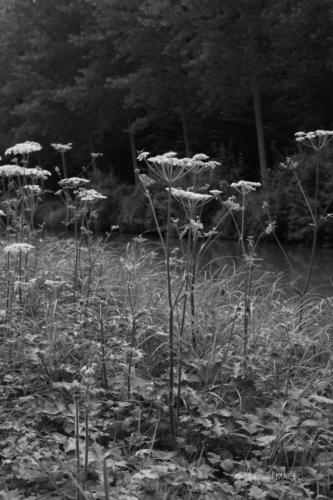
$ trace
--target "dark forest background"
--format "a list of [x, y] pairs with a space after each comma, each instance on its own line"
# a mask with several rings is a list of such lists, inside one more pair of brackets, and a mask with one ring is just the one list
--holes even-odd
[[[330, 0], [87, 0], [0, 0], [0, 142], [2, 150], [18, 142], [32, 139], [44, 145], [38, 162], [46, 169], [60, 162], [56, 152], [48, 145], [52, 142], [73, 143], [73, 148], [67, 156], [70, 175], [78, 175], [89, 162], [91, 152], [101, 152], [94, 183], [110, 196], [103, 209], [100, 230], [118, 222], [127, 230], [144, 230], [150, 227], [143, 197], [135, 183], [136, 152], [144, 149], [156, 154], [172, 150], [187, 156], [202, 152], [221, 162], [223, 166], [212, 181], [217, 188], [223, 179], [230, 182], [241, 178], [263, 182], [263, 192], [255, 197], [248, 221], [248, 232], [259, 230], [265, 222], [260, 210], [263, 199], [270, 201], [280, 236], [288, 241], [306, 241], [312, 232], [308, 227], [307, 210], [291, 176], [280, 169], [278, 164], [287, 156], [297, 155], [303, 162], [302, 178], [311, 198], [313, 182], [313, 165], [298, 149], [293, 136], [297, 130], [333, 129], [333, 4]], [[321, 188], [323, 203], [327, 202], [333, 190], [331, 155], [329, 150], [323, 163]], [[333, 225], [328, 222], [321, 230], [319, 242], [329, 245], [333, 239]]]

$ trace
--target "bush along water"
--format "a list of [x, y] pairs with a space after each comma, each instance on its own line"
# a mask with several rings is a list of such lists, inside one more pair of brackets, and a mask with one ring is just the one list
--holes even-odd
[[[331, 498], [333, 490], [332, 383], [332, 297], [318, 298], [311, 293], [312, 257], [301, 288], [295, 285], [295, 296], [286, 293], [280, 276], [260, 272], [256, 250], [264, 237], [274, 237], [288, 260], [288, 255], [278, 237], [271, 200], [263, 204], [266, 226], [252, 234], [248, 232], [255, 197], [265, 197], [258, 182], [239, 180], [211, 189], [209, 182], [222, 166], [202, 154], [180, 159], [174, 152], [156, 156], [141, 152], [137, 191], [142, 191], [161, 242], [156, 246], [138, 235], [126, 245], [110, 244], [114, 227], [105, 238], [93, 238], [92, 229], [99, 203], [106, 203], [105, 195], [90, 186], [88, 179], [80, 176], [59, 178], [58, 198], [63, 200], [65, 229], [72, 225], [74, 231], [62, 239], [34, 230], [30, 212], [37, 207], [36, 187], [25, 189], [26, 185], [37, 186], [42, 192], [47, 171], [26, 164], [39, 152], [34, 142], [16, 149], [17, 163], [0, 167], [3, 184], [3, 230], [0, 302], [0, 462], [0, 496], [6, 499], [103, 499], [110, 500], [183, 499], [192, 500], [282, 498], [289, 500]], [[242, 257], [242, 266], [203, 263], [210, 247], [222, 231], [232, 225], [237, 234]], [[285, 174], [293, 177], [310, 214], [314, 253], [319, 230], [328, 211], [322, 211], [319, 186], [308, 194], [294, 159], [283, 162], [289, 167]], [[318, 157], [317, 181], [321, 183], [321, 156], [328, 146], [331, 134], [318, 131], [314, 134], [298, 134], [302, 148], [309, 141], [317, 147], [307, 153]], [[204, 215], [213, 205], [218, 208], [213, 227], [208, 225]]]

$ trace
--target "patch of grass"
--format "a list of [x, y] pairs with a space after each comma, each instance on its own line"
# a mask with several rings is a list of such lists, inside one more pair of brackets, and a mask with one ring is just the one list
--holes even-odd
[[[74, 238], [43, 237], [33, 229], [31, 215], [37, 201], [23, 191], [20, 177], [34, 173], [36, 182], [41, 170], [8, 165], [2, 171], [17, 179], [15, 202], [7, 203], [6, 241], [1, 243], [0, 292], [0, 458], [1, 464], [0, 497], [8, 500], [85, 499], [127, 500], [172, 499], [295, 499], [332, 497], [333, 427], [332, 297], [321, 298], [311, 294], [310, 283], [313, 255], [310, 262], [305, 288], [294, 297], [286, 294], [280, 276], [258, 273], [256, 253], [257, 241], [244, 235], [247, 197], [259, 184], [242, 180], [232, 184], [240, 196], [221, 201], [221, 192], [204, 190], [198, 185], [202, 171], [217, 166], [204, 155], [179, 160], [173, 152], [153, 158], [141, 153], [152, 173], [167, 183], [167, 224], [161, 228], [150, 190], [155, 180], [144, 173], [138, 175], [151, 208], [161, 244], [160, 254], [140, 236], [123, 245], [112, 243], [112, 233], [104, 239], [92, 238], [91, 227], [96, 204], [104, 195], [83, 187], [88, 179], [76, 178], [62, 179], [66, 224], [74, 224]], [[200, 208], [214, 199], [219, 201], [224, 210], [221, 221], [230, 214], [239, 235], [243, 263], [238, 267], [213, 263], [203, 266], [201, 260], [216, 236], [217, 227], [206, 232], [200, 219]], [[184, 207], [185, 223], [172, 219], [173, 197]], [[174, 183], [191, 177], [192, 189], [174, 188]], [[179, 249], [172, 247], [171, 230], [179, 236]], [[274, 231], [274, 220], [269, 220], [268, 232]]]
[[[175, 330], [176, 376], [179, 348], [181, 343], [182, 371], [177, 427], [177, 448], [173, 449], [169, 431], [168, 388], [168, 301], [162, 261], [138, 238], [126, 247], [96, 242], [89, 257], [87, 248], [82, 246], [76, 286], [76, 303], [73, 299], [73, 271], [76, 243], [74, 239], [47, 238], [36, 243], [38, 263], [30, 280], [35, 280], [19, 294], [13, 287], [10, 316], [6, 308], [6, 286], [2, 287], [1, 309], [1, 415], [0, 419], [2, 475], [0, 487], [3, 498], [90, 498], [120, 498], [253, 498], [310, 498], [320, 494], [329, 497], [332, 491], [331, 464], [332, 458], [332, 299], [308, 300], [301, 332], [298, 327], [299, 302], [286, 297], [272, 276], [267, 275], [254, 282], [246, 374], [243, 362], [243, 269], [224, 270], [211, 276], [201, 274], [195, 285], [197, 346], [193, 349], [191, 316], [187, 313], [182, 327], [182, 302], [175, 309]], [[87, 278], [92, 260], [93, 264], [87, 305]], [[175, 262], [171, 280], [180, 279]], [[3, 265], [1, 281], [5, 284], [7, 280]]]

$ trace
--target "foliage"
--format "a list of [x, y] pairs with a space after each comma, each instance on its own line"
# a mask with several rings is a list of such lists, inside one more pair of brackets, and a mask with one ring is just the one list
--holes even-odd
[[[21, 303], [17, 292], [13, 295], [10, 316], [6, 318], [6, 308], [2, 315], [2, 366], [1, 457], [3, 474], [0, 485], [3, 498], [71, 498], [76, 486], [75, 400], [79, 405], [80, 422], [78, 439], [83, 475], [85, 448], [88, 444], [87, 480], [82, 483], [87, 498], [99, 498], [105, 494], [105, 479], [108, 485], [109, 498], [236, 498], [278, 498], [283, 490], [286, 498], [315, 498], [314, 493], [330, 496], [332, 484], [329, 473], [332, 461], [331, 410], [332, 403], [331, 326], [331, 298], [320, 301], [309, 300], [302, 333], [294, 326], [298, 308], [293, 300], [285, 298], [270, 276], [255, 281], [247, 379], [244, 375], [239, 350], [242, 321], [237, 303], [242, 294], [242, 272], [218, 271], [213, 279], [200, 279], [196, 287], [199, 342], [196, 353], [185, 343], [191, 327], [188, 323], [184, 342], [184, 370], [177, 451], [171, 451], [167, 425], [165, 328], [167, 321], [165, 305], [167, 300], [159, 261], [155, 254], [139, 242], [133, 242], [124, 255], [124, 246], [95, 244], [94, 254], [96, 258], [88, 308], [85, 307], [87, 291], [85, 277], [89, 264], [85, 252], [82, 257], [76, 311], [72, 303], [74, 241], [49, 238], [38, 244], [39, 259], [33, 287], [25, 292]], [[132, 391], [130, 399], [126, 394], [129, 352], [133, 352]], [[136, 346], [133, 351], [129, 342], [135, 316]], [[87, 367], [91, 367], [91, 377], [87, 376]], [[49, 285], [49, 280], [64, 284]]]
[[[2, 229], [6, 240], [1, 243], [0, 338], [0, 460], [1, 464], [0, 495], [6, 499], [118, 499], [122, 500], [251, 498], [331, 498], [333, 489], [332, 470], [332, 297], [319, 298], [305, 289], [300, 300], [280, 285], [280, 277], [262, 272], [256, 256], [257, 239], [248, 235], [247, 228], [257, 231], [252, 215], [262, 203], [253, 181], [232, 182], [234, 198], [198, 185], [206, 176], [200, 171], [217, 167], [205, 154], [179, 160], [174, 153], [152, 157], [145, 153], [149, 174], [159, 178], [159, 182], [142, 173], [138, 174], [146, 199], [138, 186], [134, 195], [119, 187], [119, 215], [123, 204], [131, 199], [132, 221], [139, 223], [140, 203], [148, 199], [150, 208], [156, 203], [153, 218], [160, 230], [162, 248], [139, 235], [125, 245], [112, 242], [112, 231], [103, 239], [91, 235], [96, 203], [104, 197], [95, 190], [85, 188], [89, 180], [77, 177], [60, 180], [66, 226], [73, 224], [74, 238], [43, 237], [32, 228], [32, 201], [21, 185], [21, 176], [30, 172], [35, 192], [41, 182], [41, 170], [19, 166], [30, 159], [24, 156], [18, 163], [2, 167], [5, 195], [12, 194], [2, 208], [8, 213]], [[198, 259], [215, 233], [205, 230], [198, 213], [205, 201], [223, 206], [222, 225], [231, 216], [239, 238], [243, 259], [241, 267], [221, 266], [216, 260], [202, 270]], [[171, 222], [178, 233], [180, 249], [170, 246], [171, 215], [184, 214], [182, 219]], [[312, 159], [308, 157], [302, 182], [312, 175]], [[179, 203], [178, 213], [171, 214], [171, 197]], [[174, 436], [170, 432], [170, 413], [174, 415]], [[108, 178], [108, 187], [113, 192], [114, 178]], [[165, 211], [167, 218], [166, 239], [164, 230]], [[197, 188], [186, 190], [188, 181]], [[310, 200], [314, 197], [309, 180]], [[174, 377], [170, 378], [171, 363]]]
[[[10, 144], [29, 136], [44, 142], [72, 142], [77, 147], [69, 163], [70, 175], [78, 173], [89, 151], [98, 150], [113, 158], [113, 172], [124, 181], [134, 182], [135, 152], [144, 146], [154, 152], [172, 149], [187, 155], [204, 150], [212, 156], [218, 143], [231, 141], [244, 158], [247, 178], [257, 179], [260, 175], [257, 157], [256, 130], [253, 109], [257, 107], [255, 96], [261, 99], [264, 140], [269, 164], [272, 168], [290, 148], [290, 135], [299, 128], [311, 128], [316, 124], [327, 128], [331, 126], [332, 107], [331, 88], [332, 84], [331, 39], [332, 4], [326, 0], [295, 1], [261, 2], [257, 0], [215, 1], [182, 0], [179, 5], [171, 0], [127, 0], [123, 2], [87, 0], [60, 0], [54, 5], [48, 0], [42, 2], [30, 0], [1, 0], [0, 5], [1, 46], [0, 115], [3, 126], [0, 137], [2, 143]], [[50, 150], [43, 153], [46, 162], [55, 157]]]

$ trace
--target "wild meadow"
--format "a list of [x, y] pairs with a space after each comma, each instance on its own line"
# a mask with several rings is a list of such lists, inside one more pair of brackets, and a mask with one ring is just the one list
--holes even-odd
[[[31, 166], [41, 146], [32, 142], [18, 144], [4, 153], [10, 163], [0, 166], [2, 189], [1, 211], [0, 366], [0, 500], [97, 499], [113, 500], [328, 499], [333, 497], [333, 359], [332, 355], [333, 297], [315, 295], [310, 286], [319, 229], [331, 216], [320, 200], [321, 157], [332, 137], [332, 132], [319, 130], [311, 133], [297, 132], [296, 139], [314, 164], [315, 190], [310, 198], [298, 173], [302, 168], [296, 157], [287, 158], [282, 167], [295, 181], [311, 220], [312, 251], [306, 274], [288, 289], [276, 274], [258, 273], [257, 247], [266, 236], [274, 239], [288, 262], [288, 255], [278, 237], [269, 202], [263, 202], [264, 231], [252, 236], [246, 232], [249, 202], [261, 188], [260, 183], [236, 179], [229, 187], [234, 195], [225, 197], [224, 184], [212, 189], [208, 180], [221, 166], [203, 154], [181, 159], [174, 152], [153, 156], [146, 152], [139, 153], [137, 179], [149, 206], [159, 241], [158, 251], [143, 235], [134, 236], [126, 246], [115, 243], [115, 226], [106, 235], [97, 236], [93, 231], [101, 202], [106, 198], [87, 177], [68, 177], [66, 154], [72, 145], [52, 144], [61, 157], [57, 195], [62, 204], [63, 228], [62, 235], [48, 235], [37, 213], [51, 171]], [[233, 224], [242, 254], [241, 267], [205, 261], [210, 245], [222, 235], [225, 224]], [[220, 207], [213, 227], [205, 227], [204, 213], [212, 202]], [[161, 214], [155, 200], [162, 199], [165, 211]]]

